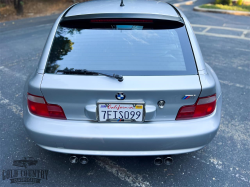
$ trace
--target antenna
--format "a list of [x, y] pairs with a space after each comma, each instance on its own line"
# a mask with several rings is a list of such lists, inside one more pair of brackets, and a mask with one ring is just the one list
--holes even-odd
[[125, 6], [123, 2], [123, 0], [121, 0], [121, 5], [120, 3], [121, 8], [123, 6]]

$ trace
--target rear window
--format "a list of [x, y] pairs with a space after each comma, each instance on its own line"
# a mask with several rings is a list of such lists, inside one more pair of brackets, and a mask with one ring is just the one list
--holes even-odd
[[127, 23], [119, 24], [111, 23], [113, 24], [105, 24], [106, 26], [76, 27], [70, 27], [59, 25], [52, 46], [47, 63], [45, 73], [49, 73], [56, 74], [58, 70], [83, 69], [105, 73], [118, 74], [125, 76], [154, 76], [177, 75], [192, 75], [197, 74], [197, 71], [192, 51], [185, 27], [185, 26], [172, 27], [161, 25], [161, 27], [157, 27], [152, 24], [148, 25], [142, 24], [131, 24]]

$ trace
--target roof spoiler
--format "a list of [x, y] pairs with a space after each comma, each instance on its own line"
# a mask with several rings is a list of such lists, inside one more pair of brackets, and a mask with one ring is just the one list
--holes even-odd
[[[180, 27], [184, 25], [184, 22], [182, 18], [180, 17], [175, 17], [167, 15], [155, 14], [147, 14], [129, 13], [104, 13], [100, 14], [92, 14], [80, 15], [65, 17], [62, 18], [59, 25], [73, 27], [73, 26], [82, 25], [78, 23], [80, 22], [85, 23], [89, 23], [91, 19], [92, 20], [101, 19], [105, 20], [106, 19], [110, 20], [121, 19], [127, 19], [150, 20], [154, 20], [154, 21], [159, 23], [159, 21], [166, 21], [171, 22], [178, 27]], [[108, 23], [108, 21], [105, 22]], [[133, 23], [133, 21], [130, 22]]]

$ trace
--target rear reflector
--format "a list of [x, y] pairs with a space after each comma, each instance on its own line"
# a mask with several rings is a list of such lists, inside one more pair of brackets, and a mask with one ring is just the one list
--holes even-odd
[[198, 98], [197, 102], [193, 105], [190, 105], [181, 107], [177, 115], [176, 120], [191, 119], [203, 117], [210, 115], [215, 109], [216, 105], [216, 94], [215, 94], [211, 96]]
[[43, 97], [32, 95], [28, 93], [27, 101], [28, 103], [28, 107], [29, 109], [32, 114], [44, 117], [60, 119], [66, 119], [66, 117], [62, 108], [58, 105], [48, 104], [45, 99], [44, 97]]

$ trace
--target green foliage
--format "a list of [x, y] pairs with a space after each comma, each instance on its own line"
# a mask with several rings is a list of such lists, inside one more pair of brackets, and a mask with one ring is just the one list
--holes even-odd
[[0, 8], [2, 8], [6, 6], [6, 4], [4, 3], [0, 3]]
[[219, 4], [228, 5], [232, 5], [232, 0], [215, 0], [215, 4]]
[[236, 4], [238, 5], [242, 5], [243, 4], [243, 0], [238, 0]]
[[232, 6], [219, 4], [205, 4], [200, 6], [201, 8], [216, 9], [231, 10], [237, 11], [241, 11], [250, 12], [250, 5], [240, 5], [242, 6], [236, 5]]
[[221, 1], [223, 0], [215, 0], [215, 4], [221, 4]]
[[61, 66], [56, 63], [64, 58], [63, 57], [73, 50], [73, 48], [74, 42], [73, 42], [67, 37], [65, 36], [69, 35], [80, 34], [82, 29], [74, 28], [64, 28], [59, 26], [56, 32], [56, 35], [54, 41], [48, 61], [48, 64], [46, 68], [46, 71], [52, 73], [57, 72], [55, 71]]

